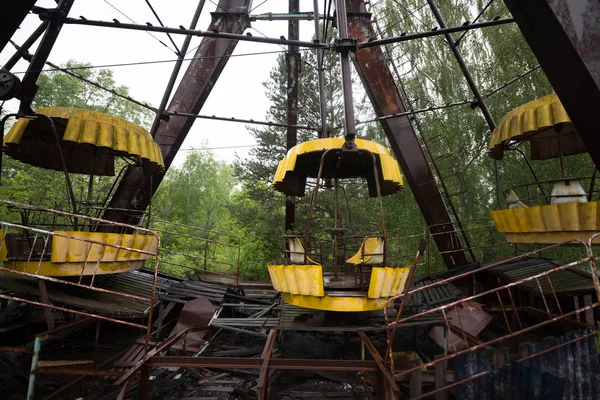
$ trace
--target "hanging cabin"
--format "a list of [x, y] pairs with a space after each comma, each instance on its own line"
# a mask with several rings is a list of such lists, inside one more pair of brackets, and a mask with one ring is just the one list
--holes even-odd
[[[7, 269], [44, 276], [79, 276], [119, 273], [141, 268], [150, 254], [156, 252], [158, 244], [155, 236], [124, 232], [101, 232], [101, 223], [80, 216], [99, 217], [105, 211], [116, 183], [128, 165], [140, 165], [146, 174], [152, 175], [164, 171], [164, 164], [160, 149], [146, 130], [135, 124], [107, 114], [81, 109], [53, 107], [37, 109], [35, 117], [18, 119], [4, 138], [2, 152], [16, 160], [40, 168], [64, 172], [68, 201], [66, 205], [54, 204], [51, 208], [69, 212], [73, 215], [62, 215], [34, 206], [23, 208], [14, 203], [4, 203], [17, 212], [21, 220], [13, 222], [30, 229], [23, 229], [18, 233], [0, 232], [0, 260]], [[111, 190], [102, 199], [94, 200], [94, 180], [96, 176], [115, 176]], [[77, 199], [68, 174], [80, 174], [88, 176], [87, 192]], [[37, 236], [35, 229], [54, 232], [45, 239]], [[119, 173], [115, 175], [115, 164], [124, 164]], [[119, 158], [125, 162], [116, 163]]]
[[[315, 179], [313, 192], [304, 230], [300, 235], [285, 235], [285, 255], [283, 259], [268, 264], [268, 269], [274, 288], [281, 293], [283, 300], [290, 304], [307, 308], [332, 311], [367, 311], [385, 308], [389, 299], [402, 293], [410, 268], [398, 266], [389, 258], [383, 210], [382, 197], [396, 193], [404, 186], [398, 163], [383, 146], [367, 140], [355, 139], [357, 150], [343, 150], [344, 138], [324, 138], [301, 143], [289, 150], [285, 158], [280, 161], [273, 182], [274, 189], [289, 196], [304, 197], [308, 179]], [[359, 233], [347, 226], [341, 226], [339, 215], [339, 192], [344, 190], [339, 181], [358, 178], [366, 182], [366, 189], [370, 197], [377, 199], [380, 213], [380, 232]], [[331, 246], [331, 256], [325, 258], [318, 243], [323, 243], [312, 235], [314, 228], [315, 208], [322, 190], [334, 191], [334, 217], [326, 220], [332, 225], [324, 228], [330, 237], [325, 242], [325, 248]], [[343, 198], [348, 201], [344, 191]]]
[[[594, 192], [597, 169], [590, 178], [568, 176], [565, 165], [565, 157], [588, 152], [556, 94], [551, 94], [528, 103], [517, 108], [504, 116], [492, 135], [488, 154], [495, 160], [502, 160], [506, 151], [518, 151], [535, 179], [534, 183], [523, 184], [509, 189], [504, 192], [507, 208], [490, 212], [498, 232], [505, 234], [507, 241], [514, 243], [556, 244], [576, 239], [587, 242], [594, 233], [600, 231], [600, 203]], [[540, 181], [537, 177], [530, 161], [548, 160], [559, 159], [561, 175], [559, 179], [548, 181]], [[531, 150], [529, 160], [519, 146], [525, 142], [529, 142]]]

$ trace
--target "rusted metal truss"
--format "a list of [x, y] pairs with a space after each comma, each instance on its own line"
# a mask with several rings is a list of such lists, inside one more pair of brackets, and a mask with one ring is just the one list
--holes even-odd
[[[205, 37], [202, 41], [167, 109], [169, 113], [186, 113], [197, 114], [202, 108], [237, 44], [239, 40]], [[127, 208], [145, 211], [159, 185], [195, 121], [195, 117], [171, 115], [169, 121], [162, 121], [159, 126], [154, 140], [159, 144], [164, 158], [165, 173], [151, 177], [144, 175], [143, 170], [135, 167], [129, 168], [119, 184], [109, 205], [110, 208]], [[213, 14], [213, 19], [208, 31], [215, 32], [241, 34], [249, 26], [248, 13], [252, 0], [221, 0], [216, 8], [220, 11]], [[123, 213], [108, 210], [102, 218], [109, 220], [123, 221]]]
[[[458, 236], [453, 231], [451, 218], [415, 132], [407, 115], [381, 120], [382, 127], [399, 162], [427, 224], [434, 227], [431, 233], [450, 232], [446, 234], [435, 235], [435, 241], [440, 251], [444, 253], [444, 262], [449, 269], [465, 265], [468, 261]], [[354, 64], [374, 108], [377, 116], [397, 114], [406, 111], [386, 62], [383, 52], [379, 46], [358, 49], [354, 56]], [[370, 15], [363, 0], [348, 0], [349, 26], [349, 35], [361, 43], [368, 42], [376, 37]]]
[[389, 371], [385, 368], [383, 359], [364, 332], [359, 332], [360, 338], [373, 357], [374, 361], [357, 360], [289, 359], [271, 358], [278, 330], [272, 329], [267, 338], [262, 354], [260, 358], [163, 356], [157, 354], [166, 350], [173, 344], [181, 339], [181, 334], [171, 337], [157, 347], [158, 351], [149, 353], [142, 361], [134, 365], [130, 363], [118, 363], [118, 366], [129, 366], [130, 368], [125, 374], [120, 377], [116, 384], [123, 384], [128, 378], [133, 377], [136, 372], [141, 371], [139, 395], [140, 400], [144, 400], [149, 392], [149, 372], [151, 368], [163, 367], [174, 367], [228, 369], [234, 368], [259, 370], [259, 378], [257, 388], [259, 395], [258, 399], [269, 399], [269, 376], [270, 372], [277, 370], [334, 371], [369, 372], [377, 373], [379, 377], [379, 398], [390, 400], [396, 398], [399, 389]]
[[44, 65], [61, 30], [64, 22], [64, 19], [68, 14], [73, 4], [74, 0], [61, 0], [57, 5], [56, 9], [47, 11], [45, 15], [48, 17], [49, 22], [48, 26], [25, 75], [23, 79], [22, 87], [16, 97], [21, 100], [20, 108], [19, 112], [24, 115], [30, 115], [33, 113], [31, 109], [31, 104], [37, 92], [38, 88], [36, 83], [40, 75]]

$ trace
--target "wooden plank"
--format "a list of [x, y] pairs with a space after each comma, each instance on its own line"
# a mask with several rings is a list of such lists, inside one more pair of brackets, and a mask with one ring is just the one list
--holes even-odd
[[413, 372], [412, 371], [410, 378], [410, 397], [416, 397], [421, 395], [422, 393], [422, 372], [421, 370], [417, 370]]
[[268, 368], [270, 359], [272, 354], [275, 342], [277, 335], [278, 331], [274, 329], [270, 331], [263, 351], [261, 356], [262, 364], [259, 376], [258, 382], [257, 389], [259, 393], [259, 399], [264, 400], [268, 399], [269, 387], [269, 372]]
[[[447, 385], [446, 374], [446, 361], [435, 363], [434, 367], [434, 371], [435, 389], [439, 389]], [[448, 396], [448, 391], [441, 391], [435, 394], [435, 400], [447, 400]], [[434, 358], [436, 360], [445, 356], [439, 355]]]
[[[48, 328], [49, 330], [53, 330], [55, 327], [54, 319], [51, 308], [43, 307], [43, 310]], [[49, 299], [44, 280], [39, 280], [39, 288], [42, 302], [48, 305], [52, 305]]]

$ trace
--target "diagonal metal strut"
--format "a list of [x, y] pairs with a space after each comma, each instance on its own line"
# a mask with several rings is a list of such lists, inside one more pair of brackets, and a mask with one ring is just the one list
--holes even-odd
[[[130, 167], [119, 184], [102, 218], [114, 221], [125, 221], [137, 223], [130, 214], [121, 210], [125, 209], [142, 211], [146, 209], [196, 119], [194, 116], [172, 118], [168, 121], [161, 121], [154, 139], [160, 146], [164, 159], [165, 171], [159, 175], [145, 176], [141, 167]], [[204, 37], [194, 57], [183, 77], [166, 111], [172, 113], [197, 114], [202, 108], [239, 40], [220, 38]], [[208, 31], [241, 34], [250, 26], [248, 15], [253, 0], [220, 0], [217, 8], [219, 12], [213, 14], [213, 19]]]

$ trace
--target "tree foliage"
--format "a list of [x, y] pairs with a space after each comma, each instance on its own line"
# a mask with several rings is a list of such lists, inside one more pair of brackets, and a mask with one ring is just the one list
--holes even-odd
[[[496, 193], [501, 201], [501, 207], [505, 207], [503, 191], [513, 186], [535, 181], [519, 152], [505, 152], [505, 158], [498, 163], [498, 188], [495, 183], [495, 164], [486, 154], [491, 132], [479, 108], [474, 104], [455, 107], [419, 114], [413, 121], [419, 120], [421, 139], [428, 157], [436, 161], [438, 182], [444, 180], [449, 196], [446, 201], [452, 201], [458, 211], [455, 218], [465, 221], [481, 219], [489, 220], [489, 211], [497, 209]], [[506, 24], [453, 35], [476, 83], [482, 93], [496, 123], [508, 112], [523, 104], [552, 92], [552, 88], [540, 68], [516, 80], [513, 79], [536, 66], [538, 62], [526, 42], [516, 24]], [[472, 99], [473, 95], [443, 35], [419, 40], [402, 42], [391, 49], [400, 77], [400, 90], [405, 89], [407, 101], [412, 108], [419, 109]], [[396, 1], [388, 0], [376, 12], [386, 36], [398, 36], [405, 32], [427, 31], [438, 24], [428, 6], [419, 0]], [[466, 1], [456, 0], [438, 0], [437, 4], [448, 25], [455, 26], [471, 20], [488, 4], [487, 0]], [[474, 231], [469, 235], [472, 246], [487, 245], [486, 249], [477, 251], [478, 260], [492, 259], [503, 255], [502, 251], [488, 246], [502, 240], [493, 227], [485, 231]], [[567, 172], [573, 176], [590, 176], [593, 166], [586, 154], [567, 158]], [[532, 163], [539, 180], [556, 179], [560, 177], [558, 159]], [[481, 16], [479, 20], [489, 20], [499, 17], [508, 17], [509, 13], [503, 2], [494, 1]], [[417, 205], [404, 204], [419, 214]], [[528, 157], [528, 143], [520, 147]]]

